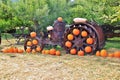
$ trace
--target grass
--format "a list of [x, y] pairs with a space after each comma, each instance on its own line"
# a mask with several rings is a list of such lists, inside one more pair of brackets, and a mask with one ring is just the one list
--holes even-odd
[[106, 49], [115, 48], [120, 49], [120, 37], [115, 37], [113, 38], [108, 38], [106, 42], [106, 44], [104, 48]]
[[[64, 49], [63, 51], [61, 50], [61, 52], [62, 56], [56, 56], [41, 54], [39, 53], [38, 55], [28, 54], [25, 53], [21, 55], [22, 54], [4, 54], [0, 53], [0, 80], [14, 80], [12, 79], [21, 80], [29, 80], [27, 79], [36, 80], [119, 80], [120, 78], [120, 59], [116, 58], [110, 58], [96, 57], [95, 55], [89, 56], [90, 55], [86, 56], [80, 57], [76, 55], [65, 54], [65, 53]], [[111, 38], [106, 41], [106, 44], [104, 48], [108, 49], [115, 48], [120, 49], [119, 42], [120, 42], [120, 38]], [[6, 46], [11, 44], [4, 39], [3, 38], [2, 43], [0, 46], [1, 48], [6, 47], [8, 47]], [[19, 48], [23, 48], [23, 45], [14, 45]], [[10, 41], [14, 43], [15, 41], [14, 39], [10, 39]], [[61, 49], [62, 48], [59, 46], [57, 46], [57, 49]]]

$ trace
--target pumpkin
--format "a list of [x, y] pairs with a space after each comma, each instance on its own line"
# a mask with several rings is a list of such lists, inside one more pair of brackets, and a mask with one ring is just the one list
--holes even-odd
[[110, 53], [106, 56], [110, 57], [114, 57], [114, 54], [112, 53]]
[[51, 55], [55, 55], [56, 53], [56, 51], [53, 47], [51, 50], [50, 48], [50, 53]]
[[60, 56], [61, 54], [59, 50], [57, 50], [56, 53], [57, 56]]
[[41, 51], [41, 47], [39, 46], [37, 46], [36, 49], [37, 52], [40, 52]]
[[79, 52], [78, 50], [78, 54], [77, 52], [78, 56], [84, 56], [84, 51], [80, 50]]
[[85, 48], [85, 52], [89, 53], [93, 51], [92, 50], [91, 46], [86, 46]]
[[36, 52], [36, 50], [34, 49], [32, 49], [32, 53], [35, 54]]
[[76, 36], [80, 34], [80, 30], [78, 29], [73, 29], [73, 31], [72, 31], [75, 36], [76, 34]]
[[114, 53], [114, 57], [119, 58], [120, 58], [120, 52], [119, 51], [115, 51]]
[[8, 52], [11, 53], [15, 52], [14, 51], [14, 46], [13, 48], [12, 46], [8, 48]]
[[30, 53], [31, 52], [31, 48], [29, 46], [26, 50], [27, 53]]
[[86, 43], [89, 44], [93, 44], [94, 40], [93, 42], [93, 38], [87, 38]]
[[81, 36], [83, 37], [87, 37], [88, 34], [85, 30], [81, 32]]
[[76, 52], [76, 48], [75, 50], [74, 48], [70, 50], [70, 54], [71, 54], [75, 55], [77, 51]]
[[32, 42], [31, 41], [27, 41], [27, 46], [32, 46]]
[[51, 52], [49, 50], [45, 50], [45, 54], [49, 54]]
[[37, 34], [35, 33], [37, 32], [31, 32], [30, 35], [30, 37], [35, 38]]
[[96, 55], [95, 53], [96, 56], [100, 56], [100, 51], [96, 51]]
[[45, 54], [45, 50], [43, 48], [42, 53], [43, 54]]
[[37, 39], [33, 39], [32, 42], [32, 44], [37, 45], [38, 44], [38, 40]]
[[3, 54], [4, 53], [8, 53], [8, 49], [7, 48], [5, 49], [6, 48], [2, 49]]
[[60, 23], [61, 22], [63, 21], [62, 17], [58, 17], [57, 19]]
[[68, 34], [67, 37], [68, 40], [73, 40], [74, 38], [75, 37], [71, 34]]
[[107, 51], [104, 49], [102, 49], [100, 53], [101, 56], [103, 57], [107, 57]]
[[72, 43], [70, 41], [66, 41], [65, 44], [66, 47], [70, 48], [72, 45]]
[[18, 53], [23, 53], [24, 52], [23, 49], [18, 49]]
[[16, 47], [14, 47], [13, 50], [14, 53], [17, 53], [18, 52], [18, 48]]

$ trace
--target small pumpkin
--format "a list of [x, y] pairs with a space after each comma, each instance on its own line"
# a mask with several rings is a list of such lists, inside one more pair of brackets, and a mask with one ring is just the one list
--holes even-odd
[[72, 43], [70, 41], [66, 41], [65, 44], [66, 47], [70, 48], [72, 45]]
[[42, 53], [43, 54], [45, 54], [45, 50], [43, 48]]
[[112, 53], [110, 53], [106, 56], [110, 57], [114, 57], [114, 54]]
[[50, 52], [50, 50], [45, 50], [45, 54], [49, 54]]
[[108, 55], [106, 50], [104, 49], [102, 49], [100, 53], [101, 56], [103, 57], [107, 57], [107, 55]]
[[119, 51], [115, 51], [114, 53], [114, 57], [119, 58], [120, 58], [120, 52]]
[[22, 49], [18, 49], [18, 53], [23, 53], [25, 51]]
[[33, 39], [32, 42], [32, 44], [37, 45], [38, 44], [38, 40], [37, 39]]
[[80, 50], [79, 52], [78, 50], [78, 54], [77, 52], [78, 56], [84, 56], [84, 51]]
[[27, 53], [30, 53], [31, 52], [31, 48], [29, 46], [26, 50]]
[[32, 46], [32, 42], [31, 41], [27, 41], [27, 46]]
[[31, 32], [30, 35], [30, 37], [35, 38], [37, 34], [36, 32]]
[[56, 51], [53, 47], [51, 50], [50, 48], [50, 53], [51, 55], [55, 55], [56, 53]]
[[67, 37], [68, 40], [73, 40], [74, 38], [75, 37], [71, 34], [68, 34]]
[[96, 55], [95, 53], [96, 56], [100, 56], [100, 51], [96, 51]]
[[63, 19], [62, 17], [58, 17], [57, 19], [60, 23], [61, 21], [62, 23]]
[[80, 34], [80, 30], [75, 28], [76, 29], [72, 29], [74, 30], [72, 31], [75, 36], [76, 34], [76, 36]]
[[36, 52], [36, 50], [34, 49], [32, 49], [32, 53], [35, 54]]
[[86, 46], [85, 48], [85, 52], [88, 53], [92, 52], [92, 50], [91, 46]]
[[14, 47], [13, 50], [14, 53], [17, 53], [18, 52], [18, 48], [16, 47]]
[[57, 50], [56, 53], [57, 56], [60, 56], [61, 54], [59, 50]]
[[88, 34], [85, 30], [81, 32], [81, 36], [83, 37], [87, 37]]
[[73, 49], [70, 50], [70, 54], [75, 55], [77, 52], [77, 50], [73, 48]]
[[86, 43], [89, 44], [93, 44], [94, 40], [93, 42], [93, 38], [89, 38], [91, 37], [87, 38]]
[[37, 46], [36, 49], [37, 52], [40, 52], [41, 51], [41, 47], [39, 46]]

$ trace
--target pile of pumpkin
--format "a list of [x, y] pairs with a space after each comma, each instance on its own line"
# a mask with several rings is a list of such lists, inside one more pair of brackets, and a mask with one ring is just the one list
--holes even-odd
[[20, 54], [24, 53], [24, 50], [13, 46], [8, 47], [4, 48], [0, 51], [2, 52], [5, 53], [22, 53]]
[[26, 46], [27, 44], [26, 52], [29, 53], [33, 53], [33, 54], [37, 53], [48, 54], [60, 56], [61, 55], [60, 51], [53, 48], [49, 50], [47, 49], [48, 50], [43, 49], [43, 51], [41, 47], [39, 44], [39, 40], [37, 40], [36, 35], [37, 37], [37, 33], [35, 32], [31, 32], [30, 35], [31, 38], [27, 41]]
[[[88, 32], [86, 30], [80, 31], [79, 29], [75, 28], [70, 32], [72, 33], [67, 34], [67, 40], [65, 42], [65, 47], [71, 50], [68, 52], [71, 54], [79, 54], [77, 55], [82, 56], [86, 53], [91, 53], [92, 51], [92, 47], [89, 45], [92, 45], [94, 43], [94, 39], [92, 37], [88, 37]], [[86, 44], [88, 44], [84, 49], [83, 51], [82, 49], [78, 51], [74, 48], [72, 48], [72, 46], [74, 43], [73, 44], [74, 37], [79, 36], [79, 35], [83, 38], [87, 39], [86, 40]]]
[[107, 50], [103, 49], [100, 51], [96, 51], [96, 56], [107, 57], [109, 57], [120, 58], [120, 51], [116, 51], [112, 53], [108, 53]]

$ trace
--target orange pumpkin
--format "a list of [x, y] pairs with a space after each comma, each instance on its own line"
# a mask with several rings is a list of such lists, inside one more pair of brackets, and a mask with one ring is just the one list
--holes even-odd
[[112, 53], [110, 53], [106, 56], [110, 57], [114, 57], [114, 54]]
[[16, 47], [14, 47], [13, 50], [14, 53], [17, 53], [18, 52], [18, 48]]
[[50, 48], [50, 53], [51, 55], [55, 55], [56, 53], [56, 51], [53, 47], [51, 50]]
[[119, 58], [120, 58], [120, 52], [119, 51], [115, 51], [114, 53], [114, 57]]
[[13, 53], [14, 52], [14, 48], [13, 47], [9, 47], [8, 50], [9, 53]]
[[6, 48], [7, 49], [2, 49], [3, 54], [4, 53], [8, 53], [8, 49]]
[[88, 34], [85, 30], [81, 32], [81, 36], [83, 37], [87, 37]]
[[50, 52], [50, 50], [45, 50], [45, 54], [49, 54]]
[[90, 46], [86, 46], [85, 48], [85, 52], [89, 53], [92, 52], [92, 48]]
[[84, 56], [84, 51], [80, 50], [79, 52], [78, 50], [78, 56]]
[[27, 46], [32, 46], [32, 42], [30, 41], [28, 41], [27, 44]]
[[35, 54], [36, 52], [36, 50], [34, 49], [32, 49], [32, 53]]
[[73, 31], [72, 31], [74, 35], [79, 35], [80, 34], [80, 30], [78, 29], [73, 29]]
[[37, 32], [31, 32], [30, 35], [32, 38], [35, 38], [37, 34], [35, 33]]
[[74, 38], [74, 36], [72, 34], [68, 34], [67, 39], [69, 40], [73, 40]]
[[93, 42], [93, 38], [87, 38], [86, 43], [89, 44], [93, 44], [94, 40]]
[[95, 53], [96, 56], [100, 56], [100, 51], [96, 51], [96, 55]]
[[62, 17], [58, 17], [57, 19], [60, 23], [61, 22], [63, 21]]
[[22, 49], [18, 49], [18, 53], [23, 53], [25, 51]]
[[42, 53], [43, 54], [45, 54], [45, 50], [43, 48]]
[[33, 39], [32, 42], [32, 44], [37, 45], [38, 44], [38, 40], [37, 39]]
[[66, 41], [65, 44], [66, 47], [70, 48], [72, 45], [72, 43], [70, 41]]
[[103, 57], [107, 57], [107, 55], [108, 55], [106, 50], [104, 49], [102, 49], [100, 53], [101, 56]]
[[74, 48], [70, 50], [70, 54], [76, 55], [75, 54], [77, 53], [76, 48], [75, 50]]
[[36, 49], [37, 52], [40, 52], [41, 50], [40, 46], [37, 46]]
[[57, 50], [56, 53], [57, 56], [60, 56], [61, 54], [59, 50]]
[[27, 53], [30, 53], [31, 52], [31, 48], [29, 46], [26, 50]]

